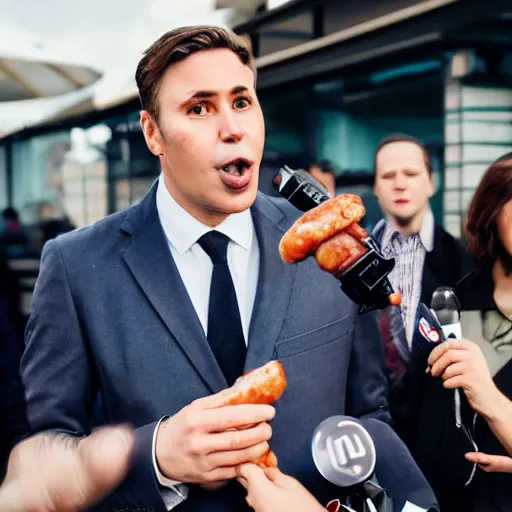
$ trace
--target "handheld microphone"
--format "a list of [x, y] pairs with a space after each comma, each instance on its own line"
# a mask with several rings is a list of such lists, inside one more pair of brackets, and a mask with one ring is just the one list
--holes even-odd
[[362, 425], [351, 418], [344, 416], [333, 416], [325, 420], [318, 425], [313, 435], [312, 448], [313, 459], [318, 470], [328, 481], [340, 487], [351, 487], [362, 483], [371, 478], [374, 472], [376, 461], [376, 455], [375, 446], [372, 439], [367, 431]]
[[431, 308], [442, 327], [445, 338], [453, 338], [460, 339], [462, 335], [460, 319], [460, 307], [458, 299], [454, 292], [453, 288], [447, 287], [438, 287], [433, 293], [431, 301]]
[[[446, 339], [453, 338], [458, 339], [462, 338], [462, 333], [460, 317], [460, 304], [453, 288], [447, 287], [439, 287], [434, 291], [431, 301], [431, 308], [437, 317], [441, 326]], [[457, 428], [462, 430], [472, 445], [475, 451], [479, 450], [474, 440], [470, 430], [465, 426], [462, 420], [461, 401], [461, 393], [459, 387], [454, 390], [455, 421]], [[468, 486], [471, 482], [474, 476], [477, 465], [475, 464], [468, 480], [464, 486]], [[474, 419], [476, 419], [476, 413]]]
[[[414, 501], [424, 505], [413, 510], [433, 512], [437, 510], [434, 495], [406, 447], [388, 424], [372, 418], [364, 418], [360, 420], [345, 416], [333, 416], [321, 422], [315, 430], [312, 441], [313, 460], [319, 472], [330, 482], [337, 486], [347, 489], [348, 499], [344, 504], [339, 500], [332, 500], [326, 507], [329, 512], [337, 512], [351, 510], [370, 512], [392, 512], [399, 507], [402, 512], [411, 510]], [[374, 473], [377, 467], [379, 476], [379, 483]]]
[[392, 503], [386, 491], [372, 481], [376, 463], [376, 452], [374, 443], [368, 432], [359, 422], [352, 418], [344, 416], [333, 416], [321, 422], [315, 430], [312, 443], [312, 451], [315, 464], [322, 476], [335, 485], [344, 488], [350, 488], [346, 503], [342, 503], [339, 499], [333, 500], [326, 507], [329, 512], [348, 511], [357, 510], [367, 512], [392, 512]]
[[[378, 246], [369, 235], [362, 243], [367, 247], [365, 253], [346, 270], [339, 278], [341, 288], [352, 301], [360, 306], [359, 314], [367, 313], [376, 309], [384, 309], [390, 305], [390, 296], [394, 294], [393, 288], [388, 278], [389, 273], [393, 270], [396, 260], [384, 258]], [[330, 199], [327, 190], [305, 170], [293, 170], [284, 165], [273, 179], [273, 186], [280, 194], [301, 211], [305, 212]]]
[[305, 212], [317, 206], [330, 198], [327, 189], [310, 175], [306, 170], [293, 170], [285, 165], [276, 175], [273, 179], [273, 185], [276, 190], [292, 204], [301, 211]]

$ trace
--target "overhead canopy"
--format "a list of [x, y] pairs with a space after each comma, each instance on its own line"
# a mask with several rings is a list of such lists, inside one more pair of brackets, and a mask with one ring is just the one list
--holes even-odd
[[55, 96], [71, 92], [93, 83], [101, 76], [99, 72], [84, 66], [69, 62], [50, 53], [30, 42], [13, 39], [11, 34], [10, 37], [0, 38], [0, 101], [11, 101]]

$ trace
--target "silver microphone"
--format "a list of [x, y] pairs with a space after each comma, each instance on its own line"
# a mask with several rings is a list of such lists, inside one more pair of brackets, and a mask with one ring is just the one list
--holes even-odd
[[448, 287], [439, 287], [433, 293], [431, 301], [431, 310], [433, 311], [442, 327], [445, 338], [454, 338], [458, 339], [462, 338], [462, 335], [460, 319], [460, 305], [456, 295], [453, 289]]
[[[431, 301], [431, 309], [438, 319], [443, 331], [444, 337], [447, 339], [451, 338], [462, 339], [460, 304], [453, 288], [447, 287], [439, 287], [434, 291]], [[460, 389], [456, 388], [454, 393], [455, 420], [457, 428], [461, 429], [473, 446], [474, 450], [478, 452], [478, 446], [474, 440], [470, 430], [462, 422]], [[465, 485], [466, 487], [470, 484], [474, 476], [477, 465], [474, 464], [473, 469], [469, 478]], [[473, 424], [476, 419], [475, 413]]]

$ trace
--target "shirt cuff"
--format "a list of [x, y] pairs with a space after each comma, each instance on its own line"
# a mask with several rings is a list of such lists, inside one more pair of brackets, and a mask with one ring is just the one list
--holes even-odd
[[168, 511], [175, 507], [188, 498], [188, 487], [182, 483], [165, 477], [161, 472], [158, 466], [156, 458], [156, 439], [161, 422], [169, 418], [169, 416], [164, 416], [158, 422], [154, 430], [152, 444], [152, 459], [154, 471], [157, 479], [161, 487], [160, 491], [165, 504]]

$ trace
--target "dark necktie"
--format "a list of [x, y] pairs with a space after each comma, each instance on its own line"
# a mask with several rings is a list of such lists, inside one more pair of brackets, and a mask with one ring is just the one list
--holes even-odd
[[238, 377], [242, 376], [246, 354], [246, 347], [236, 293], [227, 260], [227, 250], [229, 239], [226, 235], [216, 231], [211, 231], [201, 237], [198, 242], [211, 259], [213, 264], [213, 268], [209, 300], [207, 339], [220, 367], [226, 378], [228, 385], [232, 385]]

